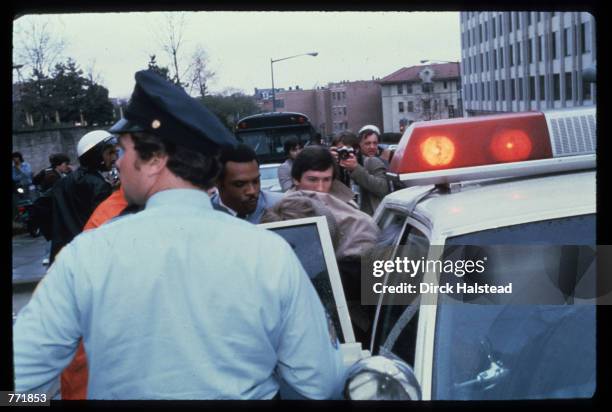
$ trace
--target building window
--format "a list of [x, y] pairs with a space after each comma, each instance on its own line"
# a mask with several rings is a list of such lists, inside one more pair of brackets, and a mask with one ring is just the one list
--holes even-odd
[[499, 51], [499, 67], [502, 68], [504, 67], [503, 50], [503, 48], [500, 48]]
[[486, 97], [486, 101], [490, 101], [490, 88], [488, 84], [487, 84], [485, 88]]
[[564, 38], [565, 48], [565, 52], [564, 56], [570, 56], [572, 51], [571, 42], [570, 32], [568, 28], [567, 28], [565, 29], [564, 30]]
[[433, 84], [431, 83], [423, 83], [422, 88], [423, 93], [431, 93], [433, 90]]
[[535, 12], [536, 18], [536, 22], [539, 22], [540, 21], [541, 13], [542, 12]]
[[499, 82], [500, 88], [500, 100], [505, 100], [505, 82], [504, 80], [500, 80]]
[[515, 79], [511, 79], [510, 85], [511, 89], [510, 91], [511, 93], [511, 100], [514, 101], [516, 97], [515, 91], [515, 87], [516, 83], [515, 84]]
[[433, 103], [434, 103], [433, 108], [434, 113], [438, 111], [438, 100], [434, 100]]
[[414, 105], [412, 101], [408, 101], [407, 104], [407, 111], [410, 112], [414, 112]]
[[509, 65], [511, 68], [514, 64], [513, 53], [513, 49], [514, 51], [513, 45], [510, 45], [509, 48]]
[[447, 81], [444, 81], [443, 84], [444, 89], [447, 89], [448, 88], [448, 84]]
[[523, 80], [524, 79], [520, 78], [518, 80], [518, 99], [519, 101], [523, 99], [523, 90], [522, 92], [523, 84]]
[[347, 110], [346, 107], [343, 107], [343, 113], [346, 117], [347, 114]]
[[560, 76], [558, 73], [554, 73], [556, 74], [553, 74], [553, 86], [554, 84], [553, 90], [553, 94], [555, 102], [560, 100]]
[[572, 97], [572, 77], [571, 72], [566, 72], [565, 75], [565, 100], [570, 102], [573, 98]]
[[518, 30], [519, 26], [519, 16], [518, 12], [512, 12], [513, 22], [513, 30]]
[[484, 34], [483, 41], [488, 40], [488, 35], [487, 22], [484, 22], [483, 24]]
[[444, 99], [444, 104], [445, 108], [448, 108], [448, 99]]
[[516, 44], [517, 51], [516, 56], [516, 61], [517, 65], [520, 65], [521, 63], [521, 56], [522, 52], [521, 48], [521, 44], [522, 43], [518, 42]]
[[404, 102], [399, 102], [398, 105], [398, 111], [401, 113], [405, 112], [404, 111]]
[[346, 99], [346, 93], [344, 90], [342, 93], [342, 99]]
[[529, 79], [530, 84], [528, 85], [530, 86], [529, 91], [530, 93], [529, 98], [530, 100], [534, 100], [536, 99], [535, 94], [535, 78], [534, 76], [530, 76]]
[[422, 107], [423, 107], [423, 111], [429, 111], [430, 109], [430, 101], [428, 100], [423, 100]]
[[483, 58], [483, 71], [486, 70], [488, 70], [488, 52], [486, 52], [482, 54]]
[[407, 94], [411, 94], [413, 93], [412, 88], [412, 84], [410, 83], [409, 82], [406, 86], [406, 90]]
[[544, 41], [544, 36], [540, 36], [539, 38], [538, 57], [538, 61], [540, 61], [541, 62], [543, 57]]
[[540, 93], [539, 100], [545, 100], [545, 76], [541, 75], [539, 78], [539, 83]]
[[590, 100], [592, 99], [591, 92], [591, 83], [584, 80], [583, 81], [582, 86], [583, 96], [583, 100]]
[[502, 25], [501, 14], [499, 14], [497, 20], [498, 24], [498, 28], [500, 36], [502, 35]]
[[403, 84], [398, 84], [397, 87], [397, 93], [399, 94], [403, 94]]
[[497, 37], [497, 33], [495, 21], [493, 18], [492, 23], [492, 37], [495, 38]]
[[557, 58], [557, 33], [551, 33], [552, 47], [552, 58], [555, 59]]
[[533, 45], [534, 39], [532, 39], [528, 41], [528, 61], [529, 63], [533, 63]]
[[497, 68], [497, 54], [494, 49], [491, 51], [492, 57], [492, 66], [493, 70], [496, 70]]
[[532, 24], [531, 13], [532, 12], [527, 12], [527, 24], [530, 25]]
[[580, 30], [581, 36], [581, 47], [582, 53], [586, 53], [590, 50], [586, 49], [588, 48], [586, 36], [587, 30], [587, 23], [582, 23], [581, 26]]
[[491, 84], [492, 98], [492, 100], [494, 103], [497, 99], [498, 94], [497, 91], [497, 82], [493, 81]]

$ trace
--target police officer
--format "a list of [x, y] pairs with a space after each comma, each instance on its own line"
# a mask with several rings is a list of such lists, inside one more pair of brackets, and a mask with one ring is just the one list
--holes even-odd
[[101, 130], [97, 130], [85, 134], [79, 141], [77, 145], [77, 151], [80, 167], [74, 172], [57, 182], [52, 193], [52, 209], [53, 223], [50, 261], [52, 262], [60, 249], [82, 231], [85, 224], [96, 207], [112, 193], [112, 186], [105, 178], [103, 173], [110, 171], [113, 167], [116, 160], [116, 139], [111, 133]]
[[109, 130], [118, 134], [123, 154], [118, 163], [125, 196], [130, 203], [146, 205], [144, 210], [85, 232], [63, 248], [28, 305], [21, 311], [14, 329], [15, 386], [17, 391], [44, 390], [73, 357], [78, 340], [82, 335], [89, 368], [88, 398], [149, 399], [269, 399], [278, 394], [280, 377], [303, 396], [316, 399], [329, 397], [342, 383], [344, 372], [339, 346], [317, 293], [290, 246], [277, 235], [213, 209], [205, 189], [210, 188], [219, 168], [215, 155], [220, 147], [237, 143], [216, 117], [179, 88], [150, 71], [136, 72], [136, 85], [123, 119]]

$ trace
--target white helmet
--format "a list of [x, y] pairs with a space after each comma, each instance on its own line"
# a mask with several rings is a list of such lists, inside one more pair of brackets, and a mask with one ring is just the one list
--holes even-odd
[[358, 131], [358, 135], [367, 130], [373, 131], [374, 132], [379, 136], [381, 135], [380, 131], [378, 127], [374, 125], [365, 125]]
[[108, 132], [103, 130], [96, 130], [88, 133], [83, 136], [79, 141], [77, 145], [77, 155], [79, 158], [84, 154], [102, 142], [106, 143], [115, 137]]

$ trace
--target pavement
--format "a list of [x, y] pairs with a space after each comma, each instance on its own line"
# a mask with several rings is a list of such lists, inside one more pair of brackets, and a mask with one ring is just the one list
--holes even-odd
[[46, 255], [46, 239], [42, 236], [33, 239], [28, 233], [13, 236], [12, 241], [12, 272], [13, 270], [12, 284], [13, 320], [23, 307], [28, 303], [37, 284], [44, 276], [48, 267], [41, 264]]
[[12, 256], [13, 260], [12, 269], [12, 281], [13, 285], [17, 285], [31, 283], [37, 283], [46, 273], [47, 267], [41, 264], [46, 255], [45, 250], [47, 240], [42, 236], [34, 238], [27, 234], [19, 234], [12, 237]]

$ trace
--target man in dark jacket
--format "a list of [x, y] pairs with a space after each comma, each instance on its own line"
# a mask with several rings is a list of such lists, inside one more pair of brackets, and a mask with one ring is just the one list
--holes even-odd
[[41, 232], [47, 241], [45, 257], [43, 260], [43, 265], [48, 265], [50, 260], [49, 258], [53, 231], [52, 197], [51, 196], [53, 187], [58, 180], [65, 177], [71, 172], [70, 163], [70, 159], [65, 153], [57, 153], [49, 156], [50, 166], [40, 171], [33, 179], [33, 183], [38, 186], [41, 195], [35, 200], [30, 212], [30, 217], [36, 226], [39, 227]]
[[112, 186], [101, 173], [111, 171], [117, 156], [114, 136], [106, 131], [98, 130], [87, 133], [81, 138], [77, 145], [80, 167], [67, 177], [58, 181], [52, 192], [53, 233], [50, 258], [51, 263], [62, 247], [68, 243], [83, 230], [84, 225], [96, 207], [112, 193]]

